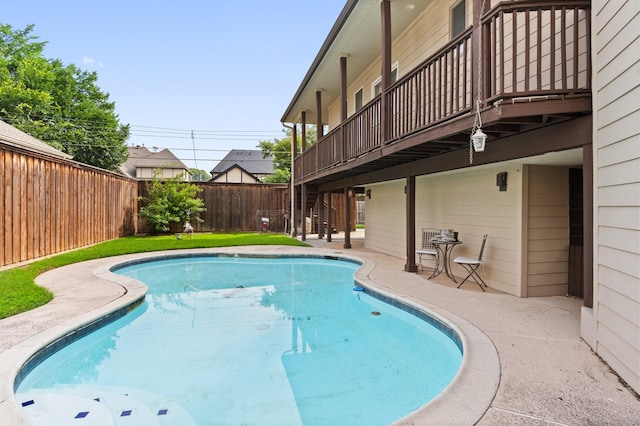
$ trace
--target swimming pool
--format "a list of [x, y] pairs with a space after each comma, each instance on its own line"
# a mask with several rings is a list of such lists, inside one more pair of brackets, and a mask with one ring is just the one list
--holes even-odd
[[[196, 424], [315, 424], [342, 423], [348, 418], [350, 424], [384, 424], [399, 418], [423, 405], [440, 392], [456, 374], [461, 360], [460, 344], [418, 318], [368, 295], [353, 291], [353, 273], [359, 265], [341, 260], [309, 257], [267, 259], [226, 256], [181, 258], [132, 265], [116, 272], [131, 274], [150, 286], [145, 302], [129, 314], [66, 347], [36, 367], [24, 379], [17, 390], [18, 401], [29, 402], [43, 396], [63, 395], [95, 402], [92, 406], [111, 400], [117, 408], [109, 407], [115, 417], [134, 417], [147, 409], [147, 415], [166, 421], [180, 415]], [[79, 409], [79, 413], [93, 414], [93, 408]], [[26, 414], [38, 404], [34, 403], [24, 407]]]

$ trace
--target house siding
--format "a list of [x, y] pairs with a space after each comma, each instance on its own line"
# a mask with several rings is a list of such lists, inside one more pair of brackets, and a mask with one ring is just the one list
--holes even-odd
[[593, 309], [583, 308], [582, 334], [595, 351], [634, 389], [640, 393], [640, 288], [640, 128], [638, 124], [640, 116], [640, 86], [637, 78], [640, 73], [640, 2], [601, 1], [593, 4], [594, 64], [594, 258], [594, 298]]
[[569, 171], [567, 167], [535, 166], [529, 165], [528, 170], [528, 198], [527, 206], [528, 210], [527, 243], [527, 296], [537, 296], [566, 295], [568, 288], [569, 227]]
[[371, 198], [365, 200], [366, 218], [366, 232], [365, 247], [377, 251], [399, 258], [406, 258], [406, 200], [404, 191], [405, 181], [396, 181], [367, 187], [371, 191]]
[[213, 182], [220, 183], [258, 183], [255, 178], [238, 168], [233, 168], [226, 173], [214, 179]]
[[[420, 229], [425, 228], [452, 228], [459, 232], [459, 239], [464, 243], [454, 249], [454, 255], [478, 256], [483, 234], [489, 234], [484, 256], [485, 263], [482, 273], [491, 287], [516, 295], [520, 295], [517, 271], [520, 266], [521, 251], [517, 243], [519, 237], [522, 183], [521, 165], [503, 165], [478, 169], [472, 169], [461, 172], [417, 177], [416, 182], [416, 247], [420, 247], [421, 241]], [[368, 187], [372, 192], [371, 199], [366, 199], [367, 227], [366, 247], [400, 258], [406, 258], [405, 236], [406, 232], [404, 181], [397, 181]], [[496, 172], [508, 172], [508, 190], [502, 193], [495, 184]], [[459, 277], [464, 276], [464, 270], [453, 265], [454, 273]]]
[[[454, 229], [463, 243], [454, 249], [453, 256], [462, 256], [477, 257], [484, 233], [489, 234], [483, 256], [484, 263], [481, 274], [490, 286], [510, 294], [519, 295], [520, 284], [517, 272], [520, 266], [521, 250], [517, 243], [520, 233], [520, 227], [522, 188], [522, 166], [515, 164], [505, 164], [436, 175], [423, 176], [416, 179], [416, 230], [429, 227]], [[496, 184], [496, 175], [500, 172], [507, 172], [508, 180], [507, 191], [500, 191]], [[453, 263], [452, 268], [455, 275], [459, 277], [467, 276], [463, 269]], [[416, 241], [418, 248], [421, 241]], [[416, 231], [416, 239], [420, 237]]]
[[[398, 64], [398, 79], [412, 70], [428, 57], [450, 41], [450, 10], [459, 0], [442, 1], [432, 2], [401, 35], [392, 42], [392, 64]], [[351, 83], [347, 89], [347, 112], [350, 117], [355, 111], [354, 97], [357, 91], [363, 88], [363, 105], [373, 100], [372, 85], [381, 75], [381, 60], [379, 56], [360, 76]], [[338, 99], [331, 104], [328, 109], [329, 113], [328, 122], [331, 130], [340, 124], [340, 100]], [[467, 26], [471, 24], [472, 14], [471, 0], [467, 0]]]

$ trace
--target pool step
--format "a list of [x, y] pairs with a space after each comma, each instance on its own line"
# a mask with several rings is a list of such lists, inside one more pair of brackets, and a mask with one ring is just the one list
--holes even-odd
[[73, 387], [56, 389], [56, 392], [34, 390], [17, 396], [25, 412], [35, 425], [68, 425], [72, 419], [74, 424], [120, 426], [133, 425], [184, 426], [197, 425], [191, 417], [181, 406], [165, 397], [150, 392], [127, 388], [91, 386], [89, 387]]

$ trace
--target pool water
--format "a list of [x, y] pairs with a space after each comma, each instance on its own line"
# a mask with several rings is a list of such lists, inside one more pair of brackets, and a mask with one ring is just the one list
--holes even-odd
[[[106, 418], [104, 424], [234, 425], [238, 424], [319, 425], [337, 424], [364, 425], [386, 424], [407, 415], [437, 396], [451, 381], [461, 365], [462, 352], [456, 343], [430, 324], [410, 314], [354, 289], [353, 273], [360, 265], [347, 261], [319, 258], [254, 258], [211, 256], [166, 259], [128, 265], [113, 272], [141, 280], [150, 288], [143, 304], [123, 317], [59, 350], [33, 369], [16, 388], [16, 397], [35, 424], [65, 424], [61, 417], [83, 414], [85, 419]], [[66, 403], [69, 413], [58, 413]]]

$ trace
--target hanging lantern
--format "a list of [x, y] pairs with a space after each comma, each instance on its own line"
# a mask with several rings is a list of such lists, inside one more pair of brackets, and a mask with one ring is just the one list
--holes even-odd
[[479, 127], [472, 136], [472, 140], [473, 146], [475, 152], [483, 152], [485, 148], [486, 138], [487, 140], [487, 136]]

